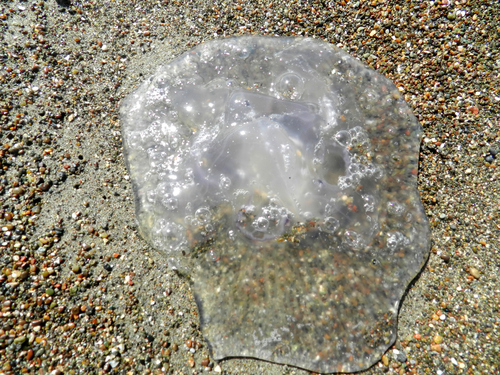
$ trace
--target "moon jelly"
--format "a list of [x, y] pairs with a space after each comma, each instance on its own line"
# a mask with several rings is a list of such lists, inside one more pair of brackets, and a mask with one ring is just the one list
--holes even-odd
[[395, 340], [398, 308], [407, 286], [425, 263], [429, 250], [429, 228], [417, 189], [418, 153], [422, 129], [392, 82], [330, 44], [311, 39], [244, 36], [207, 42], [162, 66], [120, 105], [125, 154], [135, 194], [136, 216], [143, 237], [162, 254], [170, 266], [190, 277], [199, 310], [202, 330], [216, 360], [228, 357], [252, 357], [321, 372], [351, 372], [365, 369], [376, 363]]

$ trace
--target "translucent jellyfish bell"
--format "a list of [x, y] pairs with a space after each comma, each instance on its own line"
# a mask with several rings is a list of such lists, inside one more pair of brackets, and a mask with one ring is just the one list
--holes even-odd
[[332, 45], [312, 39], [253, 37], [248, 36], [207, 42], [163, 66], [120, 104], [125, 154], [136, 198], [136, 216], [143, 237], [165, 256], [167, 264], [189, 275], [200, 311], [201, 328], [216, 360], [228, 357], [252, 357], [299, 367], [318, 372], [351, 372], [365, 369], [376, 363], [395, 340], [398, 308], [405, 290], [427, 259], [429, 248], [429, 227], [415, 186], [421, 128], [392, 82]]

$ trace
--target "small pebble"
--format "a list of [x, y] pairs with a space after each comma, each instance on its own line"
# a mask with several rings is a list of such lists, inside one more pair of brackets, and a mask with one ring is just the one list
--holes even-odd
[[74, 306], [76, 307], [71, 308], [71, 310], [70, 310], [72, 315], [78, 315], [80, 312], [80, 307], [78, 306]]
[[20, 195], [24, 194], [25, 190], [21, 187], [16, 187], [18, 188], [13, 188], [12, 190], [12, 194], [15, 195]]
[[201, 360], [201, 365], [204, 367], [208, 367], [209, 363], [210, 365], [210, 360], [209, 358], [205, 358]]
[[448, 263], [450, 260], [451, 259], [449, 254], [445, 253], [442, 253], [440, 256], [442, 260], [446, 263]]
[[48, 183], [44, 183], [40, 185], [40, 189], [44, 192], [46, 192], [50, 189], [51, 185]]
[[441, 344], [443, 340], [443, 337], [438, 334], [436, 334], [433, 338], [434, 343], [437, 344]]
[[407, 361], [407, 358], [405, 353], [403, 352], [399, 352], [396, 357], [399, 362], [404, 363]]
[[442, 350], [440, 345], [438, 344], [431, 344], [430, 346], [432, 351], [434, 351], [440, 353], [441, 351]]
[[22, 335], [23, 336], [19, 336], [15, 338], [13, 342], [16, 344], [21, 344], [25, 342], [26, 340], [26, 336]]
[[473, 267], [470, 267], [469, 270], [470, 275], [472, 275], [475, 279], [479, 279], [481, 275], [480, 276], [480, 271], [477, 269]]
[[385, 366], [388, 366], [389, 364], [389, 360], [387, 356], [387, 355], [384, 354], [382, 357], [382, 361]]

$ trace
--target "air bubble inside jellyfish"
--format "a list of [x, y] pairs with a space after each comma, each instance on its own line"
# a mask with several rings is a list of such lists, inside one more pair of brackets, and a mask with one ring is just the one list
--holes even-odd
[[395, 340], [398, 308], [405, 289], [424, 264], [429, 252], [429, 227], [415, 186], [421, 128], [396, 88], [389, 80], [332, 45], [312, 39], [253, 37], [248, 36], [206, 42], [163, 66], [120, 104], [125, 154], [134, 190], [137, 220], [143, 237], [164, 256], [165, 262], [183, 274], [189, 274], [200, 313], [201, 328], [216, 360], [228, 357], [252, 357], [321, 372], [350, 372], [363, 370], [375, 364]]

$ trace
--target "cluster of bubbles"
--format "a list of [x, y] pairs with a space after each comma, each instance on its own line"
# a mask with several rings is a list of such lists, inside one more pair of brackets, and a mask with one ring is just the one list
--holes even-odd
[[212, 211], [208, 206], [202, 206], [198, 207], [192, 215], [186, 215], [184, 218], [184, 224], [189, 227], [194, 228], [200, 229], [200, 233], [202, 236], [206, 236], [214, 231], [215, 225], [214, 215]]
[[302, 78], [298, 74], [292, 73], [285, 73], [278, 78], [277, 87], [277, 91], [280, 96], [286, 99], [296, 100], [300, 99], [304, 90], [304, 82]]
[[349, 159], [346, 176], [339, 176], [338, 181], [338, 185], [341, 190], [345, 190], [355, 188], [364, 177], [369, 178], [380, 179], [383, 174], [382, 168], [376, 166], [367, 159], [366, 157], [355, 152], [358, 147], [370, 148], [370, 142], [366, 131], [359, 126], [357, 126], [350, 129], [338, 131], [334, 136], [335, 141], [340, 145], [348, 149]]
[[389, 201], [387, 204], [387, 211], [391, 214], [395, 215], [396, 216], [402, 216], [406, 209], [405, 205], [400, 203], [396, 201]]
[[398, 250], [397, 249], [401, 246], [407, 245], [410, 243], [409, 242], [408, 238], [398, 231], [391, 231], [387, 233], [386, 243], [388, 248], [392, 251]]
[[340, 145], [348, 147], [352, 147], [366, 145], [370, 143], [368, 136], [365, 130], [359, 126], [356, 126], [352, 128], [347, 130], [342, 130], [337, 132], [334, 137], [335, 139]]
[[152, 230], [152, 237], [154, 246], [168, 253], [174, 253], [181, 250], [186, 244], [186, 239], [185, 230], [183, 226], [172, 222], [164, 218], [163, 218], [154, 223]]
[[272, 199], [268, 204], [262, 207], [257, 207], [253, 205], [247, 205], [238, 211], [236, 225], [241, 232], [253, 240], [270, 240], [275, 239], [291, 228], [291, 220], [293, 215], [284, 207], [281, 206]]
[[353, 162], [349, 165], [348, 170], [348, 175], [344, 176], [340, 176], [338, 180], [338, 185], [341, 190], [345, 190], [355, 188], [358, 186], [363, 178], [372, 178], [376, 180], [380, 179], [384, 172], [380, 168], [370, 164], [367, 165]]
[[358, 250], [362, 249], [365, 244], [365, 241], [362, 235], [355, 231], [351, 230], [346, 230], [345, 233], [344, 237], [345, 239], [345, 243], [354, 250]]

